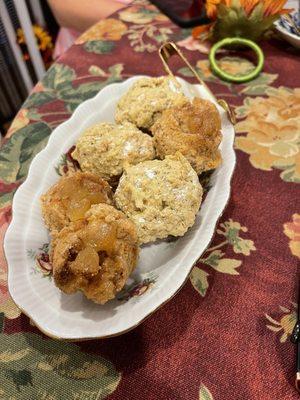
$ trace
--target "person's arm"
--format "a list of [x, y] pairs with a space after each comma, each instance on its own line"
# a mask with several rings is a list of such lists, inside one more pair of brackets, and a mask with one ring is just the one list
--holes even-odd
[[123, 7], [121, 3], [116, 2], [112, 0], [48, 0], [48, 3], [57, 21], [60, 26], [73, 29], [77, 31], [82, 32], [86, 30], [101, 19], [105, 18], [114, 12]]

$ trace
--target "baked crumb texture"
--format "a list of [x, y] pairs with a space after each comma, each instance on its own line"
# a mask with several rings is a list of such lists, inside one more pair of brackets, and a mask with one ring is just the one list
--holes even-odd
[[108, 183], [94, 174], [86, 172], [84, 173], [79, 171], [71, 175], [61, 177], [59, 181], [48, 190], [45, 194], [41, 196], [41, 208], [44, 221], [52, 236], [56, 234], [63, 228], [71, 222], [83, 218], [85, 214], [93, 204], [102, 203], [113, 204], [112, 192]]
[[115, 194], [115, 200], [117, 207], [121, 210], [136, 224], [140, 243], [145, 243], [165, 238], [170, 235], [177, 236], [181, 236], [195, 223], [195, 216], [199, 208], [202, 197], [202, 188], [199, 182], [197, 174], [186, 159], [179, 152], [172, 156], [166, 156], [164, 160], [156, 160], [143, 162], [136, 166], [131, 166], [127, 168], [121, 178]]
[[183, 104], [186, 97], [176, 89], [173, 82], [170, 78], [162, 77], [157, 78], [142, 78], [135, 82], [125, 95], [122, 96], [118, 103], [115, 118], [117, 123], [124, 123], [124, 121], [128, 121], [140, 128], [149, 130], [154, 123], [160, 116], [164, 110], [172, 106]]
[[139, 252], [136, 227], [123, 213], [106, 204], [93, 205], [87, 212], [84, 219], [72, 222], [60, 231], [57, 236], [53, 239], [50, 257], [53, 267], [53, 274], [55, 282], [59, 289], [68, 294], [74, 293], [79, 290], [89, 299], [97, 303], [102, 304], [115, 297], [117, 293], [123, 288], [128, 277], [136, 266]]
[[82, 136], [78, 140], [75, 149], [72, 154], [72, 157], [79, 162], [82, 171], [87, 172], [91, 172], [108, 181], [113, 181], [121, 175], [126, 164], [136, 164], [143, 161], [152, 159], [156, 156], [152, 137], [143, 133], [134, 125], [125, 121], [122, 125], [117, 125], [110, 123], [100, 123], [93, 126], [86, 130]]
[[191, 103], [187, 98], [184, 105], [172, 107], [163, 111], [160, 117], [151, 128], [158, 157], [162, 159], [168, 155], [175, 154], [178, 150], [184, 155], [191, 164], [195, 171], [199, 174], [205, 171], [213, 169], [219, 166], [222, 160], [218, 147], [221, 141], [221, 122], [219, 114], [216, 107], [212, 102], [195, 97]]

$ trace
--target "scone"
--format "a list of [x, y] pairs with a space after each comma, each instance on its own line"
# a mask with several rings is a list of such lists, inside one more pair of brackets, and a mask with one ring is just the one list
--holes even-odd
[[194, 97], [193, 102], [186, 100], [185, 104], [179, 107], [172, 107], [164, 111], [161, 116], [152, 127], [151, 131], [154, 137], [154, 141], [158, 157], [162, 159], [167, 155], [171, 155], [179, 151], [186, 157], [198, 174], [218, 167], [222, 161], [220, 151], [217, 149], [221, 141], [221, 122], [219, 114], [214, 104], [210, 101]]
[[71, 221], [75, 221], [83, 218], [87, 210], [94, 204], [103, 203], [112, 204], [112, 192], [108, 183], [92, 173], [84, 173], [79, 171], [69, 176], [64, 176], [43, 195], [41, 197], [41, 204], [42, 214], [46, 225], [52, 234], [58, 233], [64, 226], [68, 225]]
[[197, 174], [186, 159], [179, 152], [172, 156], [167, 156], [163, 161], [157, 160], [143, 162], [135, 166], [128, 167], [121, 178], [114, 197], [117, 207], [125, 213], [137, 226], [139, 243], [145, 243], [164, 238], [170, 235], [177, 236], [182, 236], [194, 223], [196, 214], [199, 208], [202, 197], [202, 188], [199, 182]]
[[136, 227], [123, 213], [106, 204], [99, 204], [91, 207], [82, 220], [73, 222], [63, 229], [59, 233], [52, 242], [50, 257], [53, 267], [53, 273], [55, 284], [65, 293], [70, 294], [80, 290], [89, 299], [97, 303], [103, 304], [114, 297], [124, 286], [127, 279], [137, 264], [139, 250], [137, 240]]
[[76, 147], [72, 154], [73, 158], [78, 161], [82, 170], [92, 172], [106, 180], [113, 181], [122, 174], [125, 164], [136, 164], [142, 161], [154, 159], [155, 152], [152, 138], [142, 132], [132, 124], [126, 122], [121, 125], [117, 125], [110, 123], [99, 123], [86, 130], [77, 142]]
[[142, 78], [135, 82], [125, 95], [122, 96], [118, 103], [115, 118], [117, 123], [123, 123], [124, 121], [128, 121], [143, 129], [149, 130], [153, 124], [165, 109], [173, 106], [182, 104], [185, 99], [184, 95], [176, 90], [173, 82], [170, 78], [164, 77], [160, 77], [158, 78]]

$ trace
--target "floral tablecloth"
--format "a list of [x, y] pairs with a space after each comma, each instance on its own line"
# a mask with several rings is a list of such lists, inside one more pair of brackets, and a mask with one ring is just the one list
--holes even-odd
[[[107, 84], [138, 74], [159, 75], [164, 73], [156, 51], [162, 42], [169, 39], [177, 42], [187, 57], [216, 94], [233, 104], [238, 117], [235, 145], [237, 156], [237, 164], [232, 183], [231, 199], [218, 225], [214, 239], [190, 274], [190, 278], [178, 295], [133, 331], [116, 338], [75, 343], [67, 343], [46, 338], [13, 303], [7, 291], [7, 268], [1, 244], [0, 253], [0, 399], [78, 400], [115, 399], [197, 399], [201, 400], [298, 399], [294, 386], [295, 364], [295, 347], [288, 340], [295, 322], [298, 279], [297, 270], [300, 254], [300, 60], [295, 51], [276, 37], [263, 45], [266, 56], [264, 72], [255, 80], [244, 85], [234, 85], [217, 80], [209, 70], [206, 46], [192, 40], [190, 31], [178, 28], [146, 1], [137, 1], [130, 6], [96, 25], [78, 39], [77, 43], [50, 69], [28, 98], [12, 124], [9, 135], [0, 149], [0, 225], [1, 243], [11, 218], [11, 203], [16, 190], [26, 177], [31, 160], [46, 144], [51, 131], [68, 117], [81, 102], [94, 95]], [[226, 57], [222, 62], [224, 69], [241, 74], [251, 68], [251, 63], [244, 59]], [[178, 75], [193, 81], [187, 69], [175, 62], [173, 68]], [[133, 293], [141, 296], [151, 285]]]

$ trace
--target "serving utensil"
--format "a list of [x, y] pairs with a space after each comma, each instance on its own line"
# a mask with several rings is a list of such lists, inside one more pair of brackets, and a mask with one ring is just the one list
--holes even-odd
[[189, 69], [193, 74], [197, 80], [209, 93], [212, 97], [226, 112], [230, 121], [234, 125], [236, 122], [236, 117], [234, 111], [227, 102], [223, 99], [217, 99], [205, 82], [201, 79], [199, 75], [179, 49], [175, 43], [171, 42], [166, 42], [160, 47], [159, 51], [159, 55], [161, 59], [166, 72], [170, 76], [176, 81], [175, 77], [169, 66], [169, 61], [172, 56], [177, 55]]

